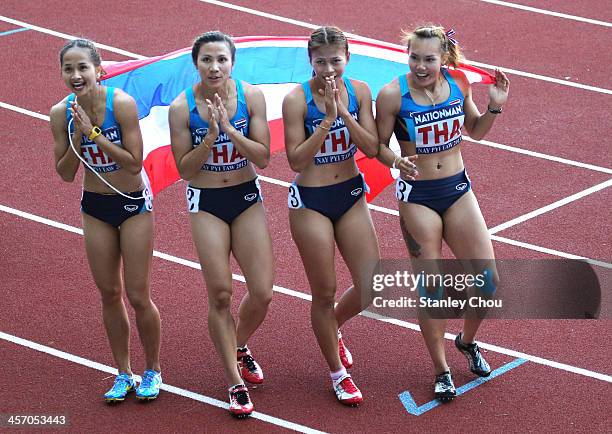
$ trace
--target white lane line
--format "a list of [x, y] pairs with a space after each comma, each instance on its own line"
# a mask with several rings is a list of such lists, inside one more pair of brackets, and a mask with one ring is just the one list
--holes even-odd
[[612, 269], [612, 263], [608, 263], [598, 260], [588, 258], [581, 256], [568, 253], [528, 243], [526, 243], [496, 235], [491, 235], [491, 239], [495, 241], [539, 252], [570, 259], [583, 260], [589, 264], [605, 268]]
[[[608, 94], [612, 94], [612, 90], [589, 85], [582, 84], [518, 70], [474, 61], [466, 60], [466, 63], [479, 67], [493, 69], [498, 68], [506, 72], [516, 75], [567, 86], [600, 93]], [[253, 9], [235, 5], [229, 3], [213, 0], [197, 0], [199, 1], [244, 12], [277, 21], [311, 29], [320, 27], [321, 26], [309, 23], [259, 11]], [[75, 37], [6, 17], [0, 15], [0, 20], [19, 25], [47, 34], [60, 37], [66, 39], [74, 39]], [[388, 46], [403, 49], [403, 46], [350, 33], [346, 33], [347, 36], [364, 41]], [[116, 48], [103, 44], [96, 43], [97, 46], [106, 50], [138, 59], [144, 59], [147, 57]]]
[[50, 121], [50, 116], [46, 115], [13, 105], [0, 101], [0, 108], [7, 109], [18, 113], [23, 114], [39, 119], [44, 120], [48, 122]]
[[[0, 20], [12, 24], [46, 34], [68, 40], [76, 39], [80, 37], [72, 35], [59, 32], [46, 28], [38, 26], [4, 16], [0, 16]], [[95, 42], [96, 46], [101, 49], [137, 59], [145, 59], [148, 57], [140, 55], [121, 49], [107, 45]]]
[[[608, 382], [612, 382], [612, 377], [607, 375], [574, 366], [553, 361], [491, 344], [483, 343], [478, 342], [482, 347], [492, 351], [517, 357], [525, 358], [534, 362], [540, 364]], [[61, 229], [68, 230], [73, 233], [82, 233], [81, 229], [38, 216], [1, 205], [0, 210], [11, 214]], [[365, 311], [361, 313], [362, 316], [392, 324], [405, 328], [420, 331], [419, 325], [403, 321], [389, 318]], [[154, 256], [168, 261], [195, 269], [202, 270], [199, 263], [181, 258], [161, 252], [154, 251]], [[308, 301], [313, 301], [310, 295], [276, 285], [272, 289], [277, 292]], [[244, 276], [232, 274], [233, 279], [241, 282], [245, 282]], [[455, 339], [455, 335], [446, 333], [445, 338], [451, 340]]]
[[[612, 94], [612, 89], [609, 89], [567, 81], [532, 73], [524, 72], [519, 70], [467, 60], [466, 63], [471, 64], [475, 66], [492, 69], [498, 68], [505, 72], [511, 73], [516, 75], [567, 86], [595, 92], [607, 94]], [[312, 29], [320, 27], [319, 25], [289, 18], [226, 2], [215, 0], [197, 0], [201, 2], [238, 11], [268, 19], [282, 22], [305, 28]], [[349, 37], [360, 40], [377, 44], [382, 44], [390, 47], [404, 49], [404, 46], [387, 42], [350, 33], [344, 33]]]
[[[587, 258], [542, 247], [527, 243], [512, 240], [502, 237], [491, 237], [499, 242], [522, 247], [527, 249], [567, 258], [584, 259], [591, 264], [598, 265], [608, 268], [607, 263]], [[611, 170], [578, 162], [574, 162], [557, 157], [536, 153], [524, 152], [528, 155], [548, 159], [559, 162], [608, 173]], [[0, 102], [0, 107], [38, 118], [44, 120], [49, 121], [49, 116], [43, 115], [32, 111], [8, 104]], [[398, 210], [391, 209], [371, 204], [367, 204], [369, 208], [375, 211], [395, 216], [399, 216]], [[288, 188], [291, 184], [288, 182], [261, 175], [258, 176], [262, 181]], [[513, 151], [510, 147], [492, 142], [483, 143], [487, 141], [476, 141], [469, 139], [474, 142], [500, 148], [503, 149]], [[490, 229], [490, 233], [494, 234], [493, 230], [499, 227]]]
[[612, 169], [606, 167], [598, 166], [582, 162], [551, 155], [516, 147], [502, 144], [486, 140], [475, 140], [465, 135], [462, 137], [467, 141], [494, 148], [525, 155], [546, 160], [596, 171], [608, 174], [612, 174]]
[[[0, 331], [0, 339], [38, 351], [64, 360], [114, 375], [119, 374], [115, 368], [47, 346], [9, 334]], [[214, 398], [164, 383], [160, 388], [164, 391], [204, 403], [216, 407], [227, 410], [229, 406], [226, 402], [221, 401]], [[285, 428], [304, 433], [314, 434], [322, 432], [303, 425], [258, 412], [253, 412], [251, 417]], [[136, 380], [140, 382], [142, 377], [135, 375]]]
[[612, 185], [612, 178], [606, 181], [591, 187], [567, 197], [535, 210], [518, 217], [499, 225], [489, 229], [490, 234], [494, 234], [524, 222], [535, 217], [565, 205], [589, 195], [604, 189]]
[[556, 12], [548, 10], [533, 7], [504, 1], [496, 0], [480, 0], [480, 1], [497, 5], [502, 6], [533, 12], [557, 17], [572, 20], [578, 21], [590, 24], [598, 25], [606, 27], [612, 27], [612, 23], [568, 14]]

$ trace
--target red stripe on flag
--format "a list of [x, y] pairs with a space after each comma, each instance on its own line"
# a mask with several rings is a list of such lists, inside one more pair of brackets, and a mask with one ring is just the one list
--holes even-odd
[[180, 178], [171, 149], [171, 145], [166, 145], [151, 151], [143, 162], [143, 166], [149, 178], [149, 181], [154, 195], [180, 179]]
[[360, 150], [356, 155], [356, 162], [359, 169], [364, 175], [365, 180], [371, 191], [365, 195], [367, 202], [370, 202], [390, 184], [394, 181], [389, 168], [380, 162], [375, 158], [371, 159], [367, 157]]
[[270, 147], [270, 153], [273, 154], [277, 152], [285, 149], [284, 138], [284, 127], [283, 118], [278, 118], [280, 119], [275, 119], [268, 122], [269, 124], [271, 138]]

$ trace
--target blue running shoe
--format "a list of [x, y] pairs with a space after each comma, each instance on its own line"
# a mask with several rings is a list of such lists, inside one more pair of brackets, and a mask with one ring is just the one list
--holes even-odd
[[104, 397], [107, 403], [112, 403], [125, 401], [124, 400], [127, 394], [135, 390], [135, 384], [134, 380], [132, 376], [126, 373], [122, 373], [116, 376], [113, 386], [109, 391], [104, 394]]
[[482, 355], [478, 346], [476, 343], [466, 344], [462, 341], [463, 331], [455, 337], [455, 345], [458, 350], [465, 355], [468, 361], [471, 372], [481, 377], [488, 377], [491, 373], [491, 368]]
[[142, 377], [142, 381], [136, 391], [136, 395], [137, 399], [142, 400], [153, 400], [157, 398], [159, 394], [160, 388], [162, 384], [162, 380], [161, 373], [151, 369], [147, 369], [144, 373]]

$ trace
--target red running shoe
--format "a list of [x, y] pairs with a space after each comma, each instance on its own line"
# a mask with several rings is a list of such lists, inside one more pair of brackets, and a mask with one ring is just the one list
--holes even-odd
[[338, 331], [338, 341], [339, 355], [342, 365], [346, 368], [351, 368], [353, 365], [353, 360], [352, 355], [348, 349], [345, 345], [340, 331]]
[[232, 415], [238, 418], [244, 418], [249, 416], [253, 411], [254, 406], [251, 401], [249, 396], [247, 387], [243, 384], [239, 384], [229, 389], [229, 410]]
[[360, 391], [356, 386], [353, 381], [350, 374], [346, 374], [336, 381], [333, 382], [333, 386], [338, 400], [343, 404], [349, 406], [353, 406], [355, 407], [362, 403], [363, 399], [362, 395]]
[[245, 352], [237, 351], [237, 358], [241, 377], [246, 381], [253, 384], [260, 384], [263, 382], [264, 378], [262, 370], [258, 363], [253, 358], [249, 349]]

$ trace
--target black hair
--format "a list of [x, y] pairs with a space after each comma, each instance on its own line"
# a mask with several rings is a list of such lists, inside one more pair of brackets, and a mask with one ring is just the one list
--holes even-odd
[[93, 42], [87, 39], [74, 39], [65, 44], [63, 48], [61, 49], [59, 54], [60, 58], [60, 65], [62, 65], [65, 53], [69, 50], [73, 48], [82, 48], [88, 50], [90, 59], [95, 67], [101, 66], [101, 57], [99, 52]]
[[203, 44], [214, 42], [225, 42], [228, 46], [230, 50], [232, 63], [234, 63], [235, 59], [235, 54], [236, 50], [234, 42], [231, 36], [219, 31], [210, 31], [202, 34], [197, 37], [194, 41], [192, 48], [192, 58], [194, 65], [197, 65], [197, 59], [200, 49]]

